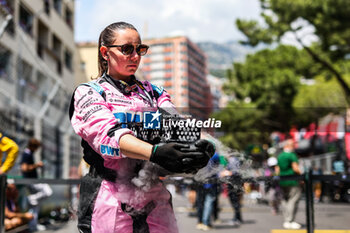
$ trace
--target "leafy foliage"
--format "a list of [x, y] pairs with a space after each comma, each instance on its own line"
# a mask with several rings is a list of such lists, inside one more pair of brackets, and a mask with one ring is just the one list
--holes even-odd
[[[264, 26], [259, 25], [257, 21], [251, 20], [245, 20], [237, 19], [236, 24], [239, 29], [248, 39], [241, 43], [255, 46], [261, 42], [266, 43], [280, 42], [281, 38], [288, 33], [293, 33], [302, 47], [313, 59], [317, 64], [321, 65], [321, 68], [329, 72], [335, 78], [341, 86], [348, 104], [350, 104], [350, 91], [349, 84], [344, 80], [343, 73], [336, 64], [341, 61], [343, 61], [350, 52], [350, 5], [348, 0], [297, 0], [293, 1], [287, 0], [260, 0], [263, 11], [262, 16], [265, 22]], [[313, 48], [306, 45], [303, 40], [304, 38], [303, 31], [310, 29], [314, 29], [312, 35], [318, 39]]]
[[263, 129], [262, 125], [259, 124], [259, 120], [264, 117], [264, 112], [256, 108], [255, 104], [240, 102], [230, 102], [227, 107], [223, 110], [214, 114], [213, 117], [222, 120], [222, 127], [225, 131], [225, 135], [221, 139], [225, 144], [233, 148], [241, 148], [248, 143], [257, 143], [263, 140], [267, 140], [261, 133]]
[[[317, 119], [325, 115], [330, 111], [334, 112], [341, 111], [346, 104], [345, 98], [341, 93], [341, 89], [339, 85], [335, 80], [327, 81], [324, 73], [319, 64], [315, 64], [311, 58], [305, 51], [292, 46], [281, 45], [273, 49], [265, 49], [251, 55], [248, 55], [244, 63], [233, 63], [233, 69], [228, 70], [227, 77], [228, 81], [224, 88], [226, 93], [235, 95], [235, 101], [230, 103], [227, 108], [216, 114], [214, 118], [222, 120], [225, 134], [222, 139], [223, 142], [233, 147], [243, 149], [249, 144], [268, 143], [270, 133], [276, 130], [287, 133], [292, 125], [306, 126]], [[312, 80], [312, 78], [316, 78], [316, 83], [310, 86], [302, 84], [301, 80]], [[343, 67], [349, 67], [345, 63]], [[336, 110], [334, 107], [340, 107]]]
[[293, 107], [297, 116], [293, 120], [292, 124], [298, 125], [300, 127], [304, 127], [308, 126], [312, 122], [316, 122], [320, 118], [324, 116], [329, 112], [342, 114], [346, 107], [346, 100], [341, 93], [341, 88], [335, 80], [327, 81], [326, 82], [325, 77], [320, 76], [315, 79], [315, 84], [311, 85], [302, 85], [299, 90], [293, 102]]

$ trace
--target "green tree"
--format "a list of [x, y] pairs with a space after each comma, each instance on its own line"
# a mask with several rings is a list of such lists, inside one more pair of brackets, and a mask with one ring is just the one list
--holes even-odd
[[225, 143], [236, 148], [244, 149], [248, 144], [269, 143], [269, 135], [272, 131], [276, 130], [284, 132], [288, 131], [295, 115], [292, 103], [298, 91], [301, 78], [312, 77], [319, 72], [316, 65], [312, 69], [308, 69], [309, 65], [313, 61], [307, 56], [305, 56], [305, 52], [292, 46], [281, 45], [273, 49], [265, 49], [247, 56], [244, 63], [233, 63], [233, 69], [228, 70], [227, 76], [228, 81], [224, 88], [227, 93], [234, 93], [236, 99], [214, 117], [223, 121], [225, 136], [221, 139]]
[[[228, 70], [227, 76], [228, 81], [224, 88], [227, 94], [234, 93], [236, 100], [232, 103], [219, 114], [216, 117], [224, 122], [225, 135], [222, 140], [228, 144], [237, 146], [242, 149], [249, 143], [256, 143], [260, 140], [261, 144], [269, 142], [268, 136], [272, 131], [289, 132], [290, 127], [294, 124], [304, 126], [329, 112], [331, 106], [340, 106], [345, 103], [344, 95], [339, 94], [340, 86], [334, 81], [327, 82], [323, 81], [322, 85], [306, 86], [300, 83], [316, 77], [321, 78], [325, 80], [321, 65], [314, 63], [305, 50], [290, 46], [284, 45], [280, 45], [272, 49], [266, 49], [259, 51], [254, 54], [248, 55], [243, 63], [233, 63], [233, 69]], [[313, 98], [320, 98], [323, 104], [328, 103], [328, 106], [320, 104], [316, 101], [311, 102]], [[328, 97], [335, 101], [327, 100]]]
[[292, 46], [281, 45], [274, 49], [265, 49], [251, 55], [248, 55], [244, 63], [233, 63], [234, 68], [228, 72], [229, 83], [224, 87], [226, 91], [235, 93], [237, 101], [246, 101], [247, 99], [254, 103], [257, 109], [264, 111], [264, 119], [260, 121], [264, 126], [267, 131], [275, 130], [286, 131], [289, 129], [289, 123], [294, 116], [292, 104], [299, 87], [301, 78], [310, 77], [314, 76], [317, 72], [317, 66], [312, 69], [307, 69], [311, 61], [306, 57], [304, 52]]
[[[332, 76], [336, 78], [344, 93], [347, 104], [350, 104], [350, 88], [344, 77], [344, 74], [341, 69], [339, 62], [344, 60], [350, 52], [350, 5], [348, 0], [260, 0], [262, 9], [262, 16], [265, 23], [262, 27], [257, 21], [237, 19], [236, 24], [239, 29], [248, 39], [242, 43], [255, 46], [261, 42], [271, 44], [269, 43], [280, 42], [282, 37], [288, 33], [293, 33], [299, 44], [303, 47], [305, 52], [312, 57], [313, 60]], [[316, 37], [317, 41], [311, 46], [305, 45], [303, 33], [310, 29], [314, 29], [312, 35]]]
[[263, 133], [263, 127], [258, 123], [264, 116], [264, 112], [256, 107], [253, 103], [248, 103], [240, 102], [234, 101], [236, 102], [230, 102], [227, 107], [223, 110], [214, 114], [213, 113], [213, 117], [222, 121], [222, 128], [225, 134], [220, 138], [223, 143], [232, 148], [244, 149], [248, 144], [257, 143], [264, 141], [268, 141], [268, 135]]
[[344, 113], [346, 106], [346, 101], [344, 97], [341, 93], [341, 88], [335, 80], [326, 80], [324, 76], [320, 76], [314, 79], [315, 83], [312, 85], [302, 85], [294, 99], [293, 103], [293, 107], [295, 111], [296, 115], [292, 123], [300, 127], [304, 127], [308, 126], [312, 122], [316, 122], [322, 117], [326, 115], [331, 112], [336, 114], [339, 113]]

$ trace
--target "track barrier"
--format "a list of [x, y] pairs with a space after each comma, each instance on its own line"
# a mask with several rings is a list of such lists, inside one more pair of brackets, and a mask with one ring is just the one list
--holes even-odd
[[[293, 180], [304, 181], [305, 188], [306, 212], [307, 233], [314, 233], [314, 228], [315, 224], [314, 217], [314, 206], [313, 189], [312, 189], [314, 181], [337, 181], [350, 182], [350, 176], [344, 175], [313, 175], [311, 168], [302, 175], [285, 176], [263, 177], [259, 177], [243, 178], [242, 181], [246, 183], [261, 181], [270, 182], [273, 180]], [[35, 179], [13, 178], [9, 178], [5, 175], [0, 175], [0, 233], [5, 233], [4, 218], [4, 213], [6, 198], [6, 186], [8, 182], [25, 185], [29, 184], [44, 183], [58, 185], [76, 185], [80, 184], [80, 179]]]

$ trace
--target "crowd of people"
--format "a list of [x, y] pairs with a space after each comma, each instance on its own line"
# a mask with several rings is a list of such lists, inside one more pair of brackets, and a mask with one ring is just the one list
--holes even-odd
[[[235, 156], [224, 157], [216, 153], [210, 160], [207, 166], [201, 172], [206, 175], [206, 179], [198, 181], [194, 180], [188, 191], [188, 199], [193, 208], [189, 215], [198, 217], [196, 228], [207, 232], [217, 225], [222, 223], [219, 217], [220, 206], [219, 201], [221, 194], [225, 194], [231, 205], [233, 214], [231, 221], [224, 223], [238, 228], [243, 223], [244, 223], [241, 210], [243, 202], [243, 198], [244, 194], [249, 192], [247, 187], [252, 183], [245, 183], [241, 173], [241, 161]], [[268, 179], [262, 186], [267, 199], [270, 206], [272, 215], [278, 215], [282, 214], [283, 218], [282, 226], [286, 229], [299, 229], [303, 226], [295, 221], [299, 202], [302, 192], [302, 186], [299, 181], [293, 180], [286, 180]], [[265, 177], [300, 175], [301, 173], [299, 166], [298, 156], [294, 152], [295, 144], [293, 140], [289, 139], [284, 142], [282, 153], [271, 156], [266, 162]]]
[[[29, 184], [26, 188], [29, 193], [27, 196], [27, 202], [26, 209], [20, 208], [19, 201], [19, 191], [17, 185], [11, 181], [7, 183], [6, 190], [5, 220], [4, 220], [5, 230], [10, 230], [25, 224], [28, 224], [28, 231], [33, 232], [39, 230], [45, 230], [44, 226], [38, 223], [38, 219], [40, 207], [40, 202], [44, 199], [52, 195], [52, 190], [48, 184]], [[39, 178], [37, 169], [44, 166], [43, 161], [35, 162], [34, 153], [39, 149], [41, 142], [35, 138], [29, 139], [26, 147], [23, 152], [19, 161], [20, 163], [20, 168], [23, 178], [28, 178], [35, 179]], [[15, 164], [19, 153], [19, 148], [16, 142], [0, 133], [0, 174], [7, 174]]]
[[[225, 157], [216, 152], [211, 158], [207, 164], [201, 171], [206, 174], [206, 179], [199, 182], [194, 182], [188, 192], [188, 197], [193, 206], [195, 213], [190, 215], [197, 217], [197, 223], [196, 228], [200, 230], [207, 231], [211, 230], [216, 224], [220, 223], [219, 213], [221, 208], [219, 203], [220, 195], [224, 192], [227, 196], [232, 208], [233, 215], [229, 224], [233, 226], [237, 227], [244, 223], [241, 210], [243, 200], [244, 188], [244, 183], [241, 175], [240, 162], [236, 156]], [[12, 229], [27, 223], [31, 232], [44, 229], [42, 225], [38, 224], [38, 215], [40, 207], [40, 201], [53, 194], [49, 185], [45, 184], [33, 184], [26, 187], [29, 193], [27, 197], [28, 209], [21, 209], [18, 204], [18, 189], [14, 183], [8, 183], [6, 188], [5, 225], [6, 230]], [[302, 194], [302, 189], [299, 181], [289, 180], [279, 180], [271, 179], [271, 181], [265, 183], [264, 188], [273, 215], [283, 214], [283, 220], [282, 226], [286, 229], [300, 229], [302, 225], [295, 221], [299, 201]], [[293, 140], [289, 139], [284, 142], [283, 150], [280, 154], [272, 156], [267, 160], [265, 172], [265, 177], [280, 175], [278, 176], [300, 175], [301, 171], [299, 167], [297, 154], [294, 152], [295, 144]], [[43, 161], [35, 162], [34, 154], [39, 148], [41, 144], [39, 140], [31, 138], [19, 159], [20, 169], [24, 178], [39, 178], [37, 169], [44, 166]], [[0, 141], [2, 156], [7, 155], [1, 161], [0, 171], [6, 174], [13, 166], [18, 156], [19, 150], [17, 144], [9, 138], [1, 135]], [[79, 169], [80, 176], [89, 175], [89, 165], [83, 159]], [[320, 184], [316, 182], [314, 185], [315, 202], [320, 199]], [[312, 172], [319, 175], [319, 170], [316, 169]]]
[[189, 214], [190, 217], [197, 217], [197, 222], [196, 229], [206, 231], [211, 230], [215, 224], [220, 224], [221, 222], [219, 215], [221, 209], [219, 201], [220, 195], [224, 192], [226, 192], [233, 211], [233, 218], [227, 223], [230, 225], [236, 227], [243, 223], [243, 220], [241, 212], [241, 206], [243, 194], [244, 193], [242, 177], [239, 172], [240, 162], [234, 157], [225, 158], [225, 157], [216, 152], [205, 167], [193, 179], [190, 186], [188, 186], [187, 195], [191, 208]]

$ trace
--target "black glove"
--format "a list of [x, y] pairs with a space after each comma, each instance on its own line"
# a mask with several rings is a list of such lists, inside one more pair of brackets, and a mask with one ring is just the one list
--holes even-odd
[[205, 154], [197, 149], [190, 149], [190, 145], [186, 144], [174, 143], [168, 143], [164, 144], [153, 145], [152, 152], [150, 159], [150, 161], [159, 165], [169, 171], [175, 173], [192, 172], [189, 165], [183, 165], [185, 164], [181, 161], [191, 158], [195, 160], [198, 160], [194, 158], [201, 158]]
[[215, 153], [215, 145], [209, 141], [204, 139], [201, 139], [195, 142], [195, 146], [197, 147], [206, 154], [209, 158], [210, 159]]
[[[191, 151], [202, 152], [196, 154], [196, 157], [192, 157], [183, 159], [183, 163], [184, 167], [186, 173], [191, 172], [191, 173], [196, 172], [201, 168], [205, 167], [210, 159], [214, 154], [215, 152], [215, 148], [214, 144], [204, 139], [200, 139], [194, 143], [194, 149], [193, 147], [187, 148], [182, 149], [182, 151], [191, 152]], [[185, 169], [188, 168], [187, 170]]]

